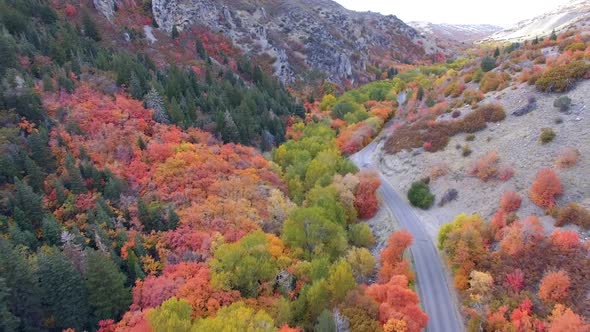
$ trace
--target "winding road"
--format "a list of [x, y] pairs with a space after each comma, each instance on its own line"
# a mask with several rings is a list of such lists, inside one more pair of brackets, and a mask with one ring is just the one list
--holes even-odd
[[436, 248], [412, 208], [393, 188], [377, 167], [372, 167], [371, 158], [378, 143], [374, 142], [349, 158], [360, 168], [376, 170], [379, 174], [382, 182], [379, 191], [383, 198], [383, 204], [387, 205], [404, 229], [408, 230], [414, 236], [414, 241], [410, 249], [412, 256], [417, 279], [418, 292], [422, 306], [429, 317], [429, 321], [426, 330], [430, 332], [457, 332], [464, 331], [464, 326], [453, 296], [446, 280], [446, 273]]

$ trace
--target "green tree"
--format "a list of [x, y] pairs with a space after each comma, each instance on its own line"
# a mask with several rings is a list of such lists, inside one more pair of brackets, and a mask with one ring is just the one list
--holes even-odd
[[193, 331], [217, 331], [222, 332], [245, 331], [268, 332], [276, 331], [275, 323], [271, 316], [267, 314], [264, 310], [254, 310], [242, 302], [236, 302], [229, 306], [221, 308], [214, 317], [196, 320]]
[[84, 183], [80, 170], [76, 165], [76, 162], [74, 158], [71, 154], [67, 154], [65, 161], [65, 167], [67, 171], [68, 175], [68, 181], [69, 189], [75, 194], [79, 194], [83, 193], [87, 191], [87, 189]]
[[61, 229], [57, 222], [56, 218], [51, 214], [47, 214], [42, 221], [42, 226], [43, 240], [50, 245], [59, 245], [61, 237]]
[[496, 59], [492, 57], [486, 56], [488, 57], [484, 57], [481, 62], [481, 68], [483, 72], [488, 72], [492, 70], [496, 67]]
[[42, 129], [37, 133], [31, 134], [28, 138], [28, 144], [31, 150], [31, 158], [40, 166], [47, 172], [51, 172], [55, 170], [55, 160], [51, 151], [49, 147], [49, 139], [46, 130]]
[[198, 55], [201, 59], [206, 60], [208, 59], [208, 56], [205, 48], [200, 38], [197, 38], [196, 43], [196, 51]]
[[418, 207], [422, 209], [427, 209], [431, 207], [434, 202], [435, 196], [431, 193], [428, 185], [421, 181], [418, 181], [413, 183], [408, 193], [408, 199], [412, 205]]
[[99, 320], [106, 319], [113, 319], [117, 320], [126, 309], [131, 302], [131, 297], [130, 290], [125, 287], [126, 276], [120, 270], [113, 260], [106, 254], [99, 251], [91, 250], [86, 250], [86, 278], [85, 282], [88, 293], [88, 301], [93, 311], [95, 318]]
[[24, 221], [22, 220], [21, 228], [32, 230], [39, 228], [43, 219], [44, 213], [42, 197], [34, 192], [32, 188], [15, 177], [16, 191], [13, 198], [13, 214], [17, 214], [19, 209], [23, 214]]
[[8, 289], [4, 278], [0, 277], [0, 331], [16, 331], [19, 326], [19, 319], [15, 316], [14, 316], [10, 310], [10, 305], [8, 295], [9, 289]]
[[372, 247], [375, 243], [375, 239], [371, 230], [369, 226], [365, 221], [360, 223], [354, 224], [349, 226], [348, 233], [349, 242], [354, 246], [359, 247], [363, 247], [367, 248]]
[[171, 36], [174, 40], [175, 39], [179, 37], [179, 31], [176, 25], [174, 25], [171, 32]]
[[494, 52], [494, 58], [495, 58], [499, 57], [500, 53], [500, 51], [499, 47], [496, 47], [495, 51]]
[[335, 322], [333, 316], [331, 312], [327, 310], [324, 310], [320, 315], [317, 320], [317, 322], [315, 326], [314, 327], [314, 332], [335, 332], [337, 331]]
[[28, 184], [32, 187], [35, 192], [39, 193], [43, 193], [43, 184], [45, 176], [43, 172], [39, 166], [31, 158], [27, 157], [24, 159], [25, 170], [27, 174], [26, 179]]
[[46, 305], [47, 309], [48, 319], [53, 319], [55, 322], [55, 328], [61, 330], [68, 328], [74, 328], [77, 330], [82, 330], [88, 326], [89, 320], [89, 311], [87, 295], [87, 291], [85, 287], [83, 278], [73, 265], [63, 253], [54, 247], [52, 247], [40, 253], [38, 257], [38, 274], [42, 290], [42, 302]]
[[[14, 329], [16, 331], [31, 331], [40, 330], [40, 327], [42, 315], [41, 296], [38, 280], [32, 268], [27, 262], [23, 256], [14, 249], [8, 240], [0, 236], [0, 275], [4, 282], [4, 287], [0, 287], [6, 293], [4, 300], [7, 304], [10, 314], [18, 319], [17, 323], [18, 328]], [[11, 331], [9, 328], [4, 331]], [[1, 318], [0, 322], [4, 322]]]
[[276, 260], [270, 253], [267, 246], [267, 235], [260, 231], [246, 236], [237, 242], [222, 245], [215, 251], [213, 260], [211, 260], [210, 265], [213, 272], [212, 279], [213, 283], [225, 289], [235, 289], [240, 291], [243, 296], [250, 297], [254, 297], [258, 295], [260, 283], [270, 281], [278, 274], [278, 268]]
[[92, 19], [88, 13], [84, 13], [83, 17], [82, 18], [82, 24], [85, 36], [89, 37], [95, 41], [100, 41], [101, 37], [99, 32], [94, 21]]
[[337, 301], [342, 301], [348, 292], [356, 287], [356, 281], [353, 275], [352, 269], [349, 263], [342, 259], [335, 263], [334, 263], [330, 269], [328, 278], [327, 279], [327, 286], [331, 294], [331, 298]]
[[417, 100], [422, 101], [424, 96], [424, 88], [421, 86], [419, 86], [417, 94]]
[[550, 36], [550, 40], [554, 41], [557, 40], [558, 37], [555, 30], [554, 28]]
[[301, 250], [301, 256], [308, 259], [315, 255], [326, 255], [334, 259], [340, 256], [346, 248], [346, 240], [345, 233], [342, 227], [326, 218], [324, 212], [321, 208], [313, 207], [295, 209], [284, 225], [282, 233], [282, 238], [287, 245]]
[[158, 307], [148, 311], [147, 316], [148, 321], [153, 331], [162, 332], [190, 332], [192, 328], [192, 322], [191, 318], [192, 310], [190, 303], [184, 299], [170, 298]]

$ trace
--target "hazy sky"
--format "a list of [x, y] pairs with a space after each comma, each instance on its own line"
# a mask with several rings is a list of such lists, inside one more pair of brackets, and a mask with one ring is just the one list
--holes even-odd
[[371, 11], [386, 14], [393, 14], [405, 21], [427, 21], [435, 23], [476, 24], [482, 23], [508, 26], [522, 20], [536, 16], [561, 4], [569, 2], [566, 0], [440, 0], [334, 0], [347, 8], [359, 11]]

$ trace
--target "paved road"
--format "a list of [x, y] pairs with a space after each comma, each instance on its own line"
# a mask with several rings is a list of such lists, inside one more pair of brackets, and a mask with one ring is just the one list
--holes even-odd
[[[459, 332], [465, 330], [458, 309], [445, 278], [445, 272], [439, 255], [432, 241], [422, 226], [412, 207], [408, 204], [404, 198], [400, 197], [383, 175], [380, 173], [382, 185], [379, 190], [383, 198], [383, 203], [388, 206], [403, 228], [407, 229], [414, 236], [414, 241], [410, 249], [413, 257], [418, 287], [418, 293], [420, 297], [422, 306], [429, 317], [427, 332]], [[376, 147], [376, 143], [374, 142], [351, 157], [352, 161], [356, 163], [358, 167], [379, 171], [378, 167], [372, 167], [371, 162], [371, 157]]]

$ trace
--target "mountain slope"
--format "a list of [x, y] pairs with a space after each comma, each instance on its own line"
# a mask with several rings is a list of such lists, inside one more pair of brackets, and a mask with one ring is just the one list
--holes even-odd
[[369, 12], [361, 13], [348, 10], [332, 1], [326, 0], [304, 0], [292, 1], [278, 0], [254, 1], [200, 0], [196, 1], [176, 0], [154, 0], [152, 3], [153, 15], [160, 29], [170, 32], [176, 27], [179, 31], [196, 24], [205, 26], [216, 32], [220, 32], [231, 38], [236, 44], [246, 52], [266, 59], [282, 82], [289, 83], [301, 78], [312, 69], [325, 73], [332, 80], [340, 83], [350, 81], [354, 83], [372, 80], [376, 74], [367, 74], [367, 68], [371, 66], [386, 70], [392, 61], [403, 62], [417, 62], [429, 59], [438, 50], [433, 46], [415, 30], [394, 16], [385, 16]]
[[471, 43], [487, 37], [503, 29], [498, 26], [486, 24], [443, 24], [439, 24], [427, 22], [409, 22], [408, 24], [420, 32], [425, 35], [434, 37], [436, 39], [444, 41], [454, 41], [462, 43]]
[[553, 31], [560, 32], [573, 27], [580, 27], [590, 20], [590, 1], [586, 0], [572, 0], [572, 1], [540, 16], [519, 22], [514, 27], [498, 32], [487, 38], [483, 39], [484, 42], [489, 41], [520, 41], [528, 39], [533, 39], [539, 36], [544, 36], [548, 35]]

